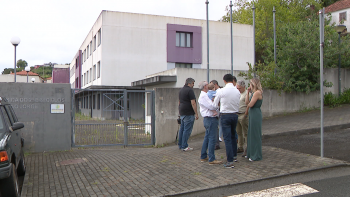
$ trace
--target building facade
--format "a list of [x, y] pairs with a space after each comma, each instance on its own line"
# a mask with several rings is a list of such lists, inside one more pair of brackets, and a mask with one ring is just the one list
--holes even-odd
[[[176, 68], [207, 69], [207, 43], [206, 20], [140, 14], [109, 11], [102, 11], [100, 15], [86, 37], [70, 65], [70, 81], [72, 88], [114, 87], [121, 88], [132, 88], [131, 83], [138, 80], [144, 79], [146, 76]], [[231, 64], [230, 23], [215, 21], [209, 21], [210, 69], [219, 69], [230, 70]], [[253, 43], [253, 29], [251, 25], [233, 24], [233, 55], [234, 61], [233, 66], [235, 70], [248, 70], [247, 62], [253, 62], [254, 58]]]

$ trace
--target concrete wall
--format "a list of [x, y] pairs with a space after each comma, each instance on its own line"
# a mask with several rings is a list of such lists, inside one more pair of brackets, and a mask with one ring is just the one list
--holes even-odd
[[[329, 88], [325, 87], [324, 88], [324, 92], [331, 92], [338, 95], [339, 80], [338, 79], [338, 68], [327, 68], [325, 69], [324, 70], [324, 79], [328, 81], [326, 82], [332, 82], [333, 84], [333, 86]], [[345, 90], [343, 89], [346, 88], [350, 88], [350, 69], [346, 69], [342, 68], [341, 71], [341, 91]]]
[[[156, 145], [159, 145], [167, 143], [171, 143], [175, 141], [176, 135], [178, 129], [178, 125], [176, 120], [179, 114], [178, 111], [178, 93], [180, 90], [180, 88], [154, 88], [155, 92], [155, 110], [156, 118], [155, 125]], [[306, 108], [320, 107], [320, 92], [313, 92], [309, 94], [293, 92], [294, 93], [281, 93], [281, 95], [275, 90], [264, 90], [263, 95], [263, 103], [261, 109], [263, 114], [263, 118], [286, 113], [295, 112], [302, 109]], [[199, 115], [199, 119], [195, 121], [192, 134], [193, 135], [199, 134], [205, 132], [203, 124], [203, 118]], [[197, 88], [195, 88], [194, 90], [197, 100], [201, 91]], [[199, 114], [199, 106], [197, 104], [198, 109], [197, 110]]]
[[[25, 141], [25, 151], [34, 152], [51, 151], [66, 150], [70, 150], [71, 146], [71, 133], [72, 129], [71, 120], [71, 92], [69, 84], [48, 84], [44, 83], [40, 84], [32, 83], [0, 83], [0, 96], [7, 98], [12, 105], [17, 116], [20, 122], [23, 122], [25, 126], [22, 130], [21, 134]], [[55, 114], [51, 112], [51, 104], [64, 104], [64, 113]]]

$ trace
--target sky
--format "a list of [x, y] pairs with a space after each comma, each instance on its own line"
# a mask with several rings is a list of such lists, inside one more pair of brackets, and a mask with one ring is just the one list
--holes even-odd
[[[61, 64], [70, 63], [90, 30], [100, 14], [102, 10], [126, 12], [180, 17], [199, 19], [206, 19], [206, 7], [205, 0], [1, 0], [0, 3], [0, 73], [5, 68], [14, 68], [14, 46], [10, 43], [11, 38], [15, 36], [19, 37], [21, 41], [17, 48], [16, 59], [26, 60], [29, 66], [40, 65], [51, 62]], [[228, 0], [209, 0], [209, 20], [219, 20], [225, 13], [225, 8], [231, 2]]]

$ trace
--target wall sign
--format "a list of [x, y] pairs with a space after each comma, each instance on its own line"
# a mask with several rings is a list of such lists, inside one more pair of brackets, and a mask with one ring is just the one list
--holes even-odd
[[51, 104], [51, 113], [64, 113], [64, 104]]

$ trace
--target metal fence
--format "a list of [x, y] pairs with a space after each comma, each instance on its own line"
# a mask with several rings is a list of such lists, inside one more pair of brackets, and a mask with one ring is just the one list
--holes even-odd
[[154, 108], [154, 91], [142, 90], [127, 90], [87, 89], [72, 89], [72, 143], [73, 147], [100, 146], [113, 146], [117, 145], [130, 146], [136, 145], [140, 146], [155, 145]]

